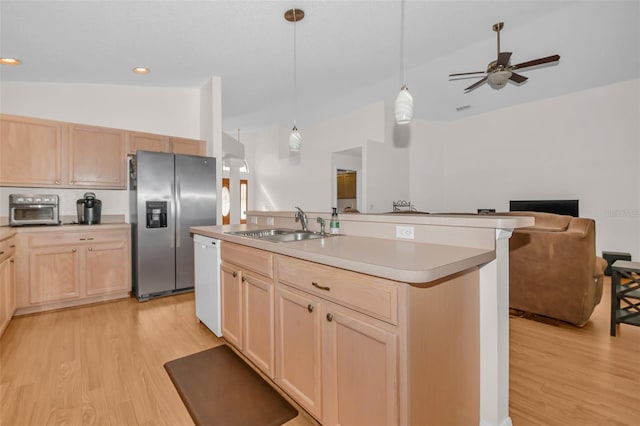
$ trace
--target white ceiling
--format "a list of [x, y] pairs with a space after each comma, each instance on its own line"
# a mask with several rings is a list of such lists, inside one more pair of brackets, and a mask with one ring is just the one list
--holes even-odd
[[[0, 81], [77, 83], [198, 88], [213, 74], [223, 79], [223, 129], [249, 129], [275, 124], [290, 126], [295, 114], [299, 127], [381, 100], [392, 103], [401, 85], [400, 47], [400, 1], [311, 1], [161, 1], [14, 1], [0, 0], [0, 57], [16, 57], [24, 61], [20, 67], [0, 66]], [[448, 120], [562, 94], [640, 77], [640, 1], [405, 1], [406, 82], [415, 99], [415, 117], [432, 120]], [[484, 85], [466, 95], [463, 90], [477, 79], [449, 81], [449, 72], [483, 71], [496, 54], [496, 35], [490, 27], [501, 20], [506, 23], [501, 35], [502, 51], [513, 51], [512, 64], [555, 54], [562, 56], [557, 65], [518, 71], [530, 79], [519, 87], [511, 83], [499, 90]], [[297, 24], [298, 109], [293, 113], [293, 25], [282, 18], [285, 11], [295, 6], [305, 11], [305, 19]], [[151, 75], [133, 75], [131, 68], [142, 65], [151, 68]], [[471, 106], [457, 112], [456, 107]]]

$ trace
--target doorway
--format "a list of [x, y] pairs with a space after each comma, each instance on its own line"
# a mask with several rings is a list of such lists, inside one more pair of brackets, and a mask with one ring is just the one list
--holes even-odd
[[332, 192], [335, 205], [340, 212], [349, 211], [364, 212], [363, 206], [366, 206], [363, 166], [363, 151], [362, 147], [349, 149], [332, 153]]
[[357, 170], [337, 169], [337, 207], [340, 212], [357, 211]]

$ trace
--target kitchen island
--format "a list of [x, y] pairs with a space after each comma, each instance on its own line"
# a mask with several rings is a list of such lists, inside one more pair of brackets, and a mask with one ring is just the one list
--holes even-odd
[[[221, 276], [223, 337], [323, 424], [453, 424], [510, 425], [508, 413], [508, 239], [512, 229], [534, 224], [531, 218], [512, 217], [388, 215], [342, 215], [341, 222], [343, 235], [303, 241], [277, 243], [227, 233], [231, 231], [272, 228], [299, 228], [292, 212], [248, 212], [248, 225], [193, 227], [191, 232], [223, 240]], [[413, 240], [395, 238], [398, 226], [410, 228]], [[328, 219], [328, 215], [320, 212], [317, 217]]]

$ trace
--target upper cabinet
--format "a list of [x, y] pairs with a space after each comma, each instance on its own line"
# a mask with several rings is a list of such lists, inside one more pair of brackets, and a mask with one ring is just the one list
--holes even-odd
[[2, 116], [0, 120], [0, 185], [7, 186], [24, 186], [28, 187], [41, 186], [63, 186], [64, 160], [63, 156], [64, 125], [58, 122], [19, 117]]
[[23, 187], [87, 188], [104, 189], [127, 189], [127, 154], [134, 155], [138, 150], [168, 152], [195, 155], [206, 155], [205, 141], [101, 127], [7, 115], [0, 115], [0, 186]]
[[206, 149], [205, 142], [201, 140], [173, 137], [148, 133], [132, 132], [127, 132], [129, 137], [128, 152], [129, 155], [135, 155], [137, 150], [160, 152], [168, 152], [178, 154], [184, 154], [202, 156], [206, 155]]
[[183, 154], [200, 156], [204, 156], [206, 153], [206, 149], [204, 141], [182, 138], [172, 137], [170, 138], [171, 152], [178, 154]]
[[128, 154], [135, 155], [137, 150], [160, 152], [170, 152], [169, 145], [169, 137], [161, 135], [137, 132], [128, 132], [129, 137]]
[[68, 128], [69, 156], [69, 185], [76, 187], [83, 187], [113, 189], [126, 189], [126, 132], [116, 129], [70, 124]]

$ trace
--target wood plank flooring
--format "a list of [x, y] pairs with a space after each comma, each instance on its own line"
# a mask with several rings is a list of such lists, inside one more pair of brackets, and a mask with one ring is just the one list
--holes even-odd
[[[141, 303], [131, 299], [68, 310], [16, 318], [10, 324], [0, 342], [0, 426], [79, 425], [193, 425], [192, 421], [163, 367], [164, 362], [218, 345], [223, 342], [195, 320], [193, 294], [185, 294]], [[609, 337], [609, 281], [607, 277], [603, 299], [589, 323], [582, 329], [563, 324], [555, 325], [515, 317], [511, 319], [510, 414], [514, 425], [576, 426], [603, 425], [637, 425], [640, 414], [640, 328], [621, 324], [617, 338]], [[292, 426], [313, 425], [313, 421], [304, 413], [286, 424]]]

